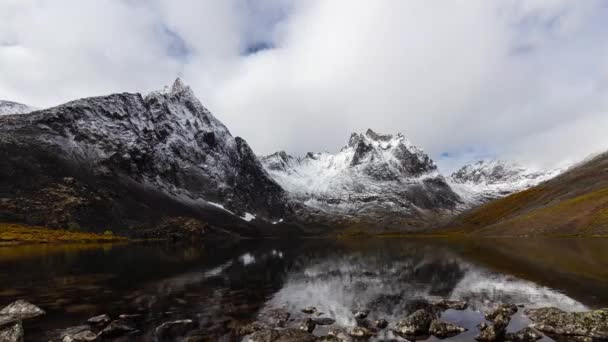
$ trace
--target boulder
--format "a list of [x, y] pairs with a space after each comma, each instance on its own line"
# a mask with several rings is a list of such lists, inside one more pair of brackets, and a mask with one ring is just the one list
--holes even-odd
[[41, 315], [45, 314], [45, 311], [38, 307], [24, 300], [18, 300], [3, 308], [0, 312], [0, 316], [9, 317], [21, 320], [35, 317]]
[[506, 334], [505, 339], [506, 342], [533, 342], [539, 340], [543, 338], [543, 334], [535, 329], [530, 327], [526, 327], [515, 333], [510, 333]]
[[432, 320], [429, 330], [429, 333], [434, 336], [441, 339], [450, 337], [455, 336], [467, 330], [467, 329], [458, 325], [451, 323], [443, 321], [437, 320]]
[[429, 330], [431, 323], [435, 318], [433, 314], [427, 310], [423, 309], [419, 309], [413, 313], [403, 320], [399, 321], [396, 325], [395, 332], [399, 335], [405, 338], [419, 336], [424, 336], [429, 335]]
[[8, 324], [4, 326], [0, 327], [0, 341], [7, 342], [24, 342], [24, 333], [22, 323], [19, 321], [11, 324]]
[[535, 323], [530, 326], [550, 336], [566, 336], [572, 339], [578, 338], [583, 339], [597, 340], [599, 341], [608, 340], [608, 309], [603, 309], [586, 312], [566, 312], [556, 308], [550, 307], [549, 308], [531, 309], [525, 310], [524, 313]]
[[478, 341], [495, 341], [503, 339], [505, 335], [506, 329], [510, 321], [510, 316], [506, 316], [501, 313], [494, 317], [494, 323], [490, 325], [484, 322], [479, 325], [478, 327], [480, 331], [475, 339]]

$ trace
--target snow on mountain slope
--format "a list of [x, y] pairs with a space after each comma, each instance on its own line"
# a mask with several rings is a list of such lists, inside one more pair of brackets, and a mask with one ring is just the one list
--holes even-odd
[[[177, 79], [172, 86], [146, 95], [123, 93], [77, 100], [55, 107], [27, 114], [0, 117], [0, 151], [6, 157], [1, 161], [0, 170], [14, 170], [21, 166], [20, 157], [31, 159], [27, 172], [50, 169], [48, 158], [59, 158], [67, 171], [56, 172], [58, 177], [78, 177], [83, 173], [67, 174], [74, 168], [94, 173], [82, 182], [103, 181], [111, 187], [121, 179], [141, 188], [159, 192], [189, 207], [205, 207], [218, 211], [213, 203], [219, 203], [230, 213], [248, 222], [258, 217], [272, 223], [285, 217], [289, 205], [285, 200], [286, 194], [281, 187], [270, 178], [245, 140], [231, 135], [228, 129], [201, 104], [190, 88]], [[17, 172], [8, 172], [5, 186], [19, 188], [20, 176]], [[45, 173], [30, 175], [41, 180], [47, 180]]]
[[370, 130], [363, 134], [353, 133], [347, 145], [336, 154], [324, 153], [308, 153], [304, 158], [296, 158], [280, 152], [261, 158], [262, 163], [271, 176], [275, 180], [296, 199], [302, 201], [308, 206], [329, 213], [352, 215], [368, 214], [375, 215], [388, 211], [406, 216], [416, 216], [427, 210], [449, 210], [455, 207], [458, 199], [438, 172], [435, 163], [420, 149], [414, 146], [401, 134], [391, 135], [378, 134]]
[[19, 103], [10, 101], [2, 100], [0, 100], [0, 115], [21, 114], [23, 114], [31, 112], [37, 110], [37, 108], [31, 107], [24, 104]]
[[526, 167], [517, 163], [513, 162], [498, 160], [480, 160], [472, 164], [466, 165], [456, 171], [449, 177], [448, 181], [453, 190], [462, 198], [468, 208], [469, 207], [516, 192], [524, 190], [556, 176], [562, 171], [561, 169], [541, 170]]

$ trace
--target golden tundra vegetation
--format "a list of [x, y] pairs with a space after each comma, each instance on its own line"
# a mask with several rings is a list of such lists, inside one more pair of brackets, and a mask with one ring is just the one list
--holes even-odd
[[115, 235], [109, 231], [102, 234], [56, 229], [52, 229], [41, 227], [12, 223], [4, 223], [0, 222], [0, 244], [33, 243], [86, 243], [95, 242], [100, 243], [125, 241], [126, 238]]
[[529, 189], [483, 205], [459, 216], [442, 232], [453, 234], [492, 236], [528, 236], [532, 235], [553, 236], [608, 236], [608, 153], [605, 153], [572, 168], [555, 178]]

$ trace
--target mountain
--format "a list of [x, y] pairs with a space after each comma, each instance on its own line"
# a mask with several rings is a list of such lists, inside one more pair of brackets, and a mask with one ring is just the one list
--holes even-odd
[[124, 93], [82, 99], [28, 114], [0, 117], [0, 219], [13, 220], [54, 227], [79, 226], [95, 230], [152, 225], [168, 217], [181, 216], [195, 217], [234, 227], [279, 221], [292, 211], [282, 188], [270, 178], [245, 140], [232, 136], [227, 128], [207, 110], [195, 96], [190, 88], [177, 79], [173, 85], [147, 95]]
[[569, 169], [561, 174], [534, 187], [485, 204], [459, 216], [447, 226], [446, 231], [481, 235], [509, 236], [534, 235], [608, 235], [608, 153], [604, 153]]
[[375, 133], [371, 129], [362, 134], [353, 133], [347, 145], [336, 154], [324, 153], [308, 153], [304, 158], [296, 158], [280, 152], [260, 158], [269, 175], [288, 192], [294, 200], [304, 203], [311, 210], [350, 224], [358, 222], [367, 227], [376, 226], [387, 229], [396, 228], [410, 230], [419, 230], [449, 214], [459, 202], [459, 196], [454, 193], [429, 156], [412, 144], [401, 134], [392, 135]]
[[524, 190], [554, 177], [559, 174], [562, 170], [558, 169], [546, 170], [538, 170], [529, 168], [517, 163], [499, 160], [480, 160], [476, 162], [462, 167], [458, 170], [452, 173], [448, 181], [453, 190], [460, 196], [467, 207], [472, 207], [491, 200], [503, 197], [512, 193]]
[[31, 112], [37, 110], [37, 108], [31, 107], [24, 104], [19, 103], [10, 101], [2, 100], [0, 100], [0, 115], [21, 114], [23, 114]]

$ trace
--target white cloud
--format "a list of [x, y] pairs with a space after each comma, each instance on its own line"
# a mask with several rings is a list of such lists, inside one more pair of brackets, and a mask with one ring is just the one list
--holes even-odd
[[[40, 106], [56, 104], [75, 98], [121, 91], [150, 91], [181, 75], [191, 84], [203, 102], [236, 134], [244, 137], [259, 154], [281, 149], [298, 154], [310, 150], [337, 150], [354, 130], [401, 131], [436, 157], [445, 152], [462, 159], [470, 158], [477, 150], [547, 165], [578, 159], [601, 148], [608, 149], [607, 123], [608, 96], [608, 8], [600, 1], [537, 0], [375, 1], [276, 0], [264, 2], [244, 1], [128, 1], [86, 2], [74, 0], [48, 1], [5, 1], [0, 3], [0, 97]], [[249, 55], [243, 54], [249, 44], [270, 43], [275, 47]]]

